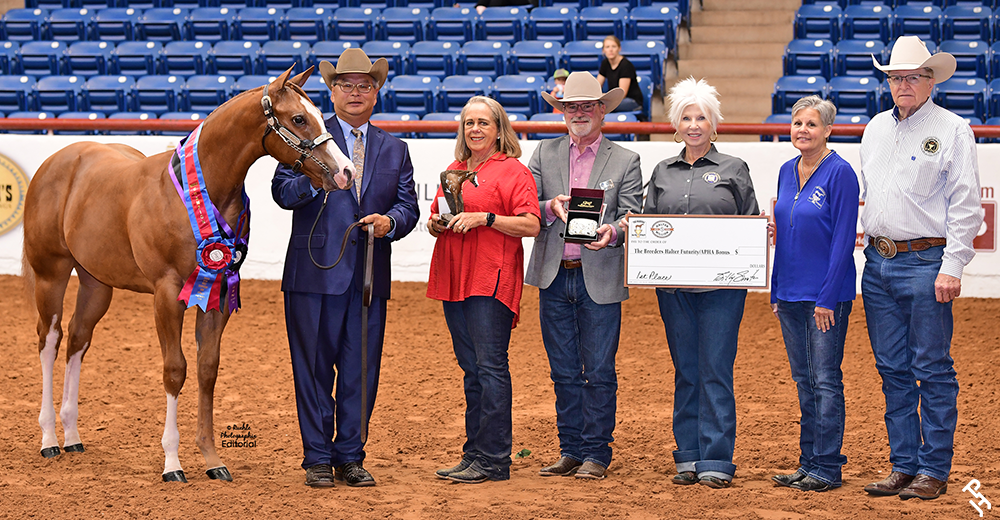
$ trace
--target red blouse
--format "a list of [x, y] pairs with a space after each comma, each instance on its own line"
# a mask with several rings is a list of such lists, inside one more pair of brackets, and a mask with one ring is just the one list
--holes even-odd
[[[519, 319], [519, 304], [522, 293], [524, 272], [524, 253], [521, 238], [510, 236], [486, 226], [479, 226], [464, 234], [445, 231], [437, 237], [430, 266], [427, 294], [429, 298], [445, 301], [462, 301], [471, 296], [493, 296], [507, 306], [515, 315], [511, 328], [516, 326]], [[517, 159], [496, 152], [483, 164], [477, 175], [478, 188], [466, 181], [462, 190], [465, 212], [491, 212], [501, 216], [514, 216], [527, 213], [540, 217], [537, 189], [531, 172]], [[431, 207], [431, 213], [438, 213], [438, 198], [444, 195], [440, 186]], [[447, 169], [467, 169], [467, 162], [454, 161]]]

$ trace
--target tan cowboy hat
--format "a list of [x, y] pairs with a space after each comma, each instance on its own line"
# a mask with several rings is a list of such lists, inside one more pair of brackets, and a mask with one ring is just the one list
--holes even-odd
[[602, 101], [606, 107], [605, 111], [610, 113], [617, 107], [625, 96], [625, 92], [619, 87], [615, 87], [608, 92], [602, 94], [602, 89], [596, 78], [588, 72], [572, 72], [565, 82], [563, 99], [557, 99], [545, 91], [541, 93], [542, 97], [551, 105], [558, 110], [563, 111], [563, 103], [571, 102]]
[[355, 73], [366, 74], [370, 75], [376, 83], [379, 90], [383, 85], [388, 75], [388, 64], [386, 58], [380, 58], [372, 63], [366, 53], [359, 48], [352, 47], [344, 50], [340, 56], [336, 68], [328, 61], [321, 61], [319, 65], [320, 72], [327, 86], [332, 89], [338, 75]]
[[889, 65], [881, 66], [872, 54], [874, 66], [879, 70], [886, 73], [898, 70], [914, 70], [928, 67], [934, 71], [934, 81], [939, 84], [950, 78], [956, 70], [957, 64], [954, 56], [946, 52], [942, 52], [932, 55], [928, 51], [925, 43], [916, 36], [901, 36], [896, 41], [892, 49]]

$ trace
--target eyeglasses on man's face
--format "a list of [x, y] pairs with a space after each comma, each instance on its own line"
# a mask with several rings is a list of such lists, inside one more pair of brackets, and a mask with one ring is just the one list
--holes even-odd
[[342, 92], [349, 94], [356, 88], [360, 93], [364, 94], [368, 94], [374, 89], [374, 85], [367, 83], [355, 84], [347, 82], [339, 82], [335, 84], [340, 88]]
[[585, 103], [576, 103], [572, 104], [564, 103], [563, 106], [563, 112], [570, 114], [580, 111], [589, 113], [594, 111], [598, 106], [603, 104], [599, 102], [587, 102]]
[[921, 78], [926, 78], [930, 79], [933, 77], [928, 75], [922, 74], [910, 74], [905, 76], [897, 75], [889, 75], [887, 79], [890, 85], [896, 86], [901, 85], [904, 80], [911, 85], [916, 85], [920, 82]]

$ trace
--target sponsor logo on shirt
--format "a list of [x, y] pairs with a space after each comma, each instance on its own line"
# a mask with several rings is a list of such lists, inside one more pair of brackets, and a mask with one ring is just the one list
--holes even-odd
[[938, 138], [934, 137], [927, 137], [922, 143], [921, 149], [926, 155], [931, 156], [937, 154], [940, 150], [941, 144]]
[[703, 176], [703, 180], [710, 185], [719, 182], [721, 176], [716, 172], [706, 172]]
[[808, 201], [818, 208], [822, 208], [826, 198], [826, 194], [822, 187], [817, 186], [809, 196]]

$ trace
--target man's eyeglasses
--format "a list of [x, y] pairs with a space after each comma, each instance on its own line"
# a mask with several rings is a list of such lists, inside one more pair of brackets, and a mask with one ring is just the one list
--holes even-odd
[[904, 80], [911, 85], [916, 85], [920, 82], [921, 78], [927, 78], [931, 80], [932, 76], [921, 74], [911, 74], [904, 76], [896, 75], [892, 75], [888, 76], [888, 82], [892, 85], [897, 86], [901, 84]]
[[588, 112], [588, 113], [594, 111], [597, 106], [603, 104], [600, 102], [586, 102], [588, 103], [570, 104], [563, 104], [563, 112], [571, 114], [575, 113], [579, 111]]
[[340, 88], [342, 92], [349, 94], [356, 88], [360, 93], [365, 94], [369, 93], [374, 89], [374, 85], [366, 83], [360, 84], [355, 84], [344, 82], [339, 82], [335, 84]]

